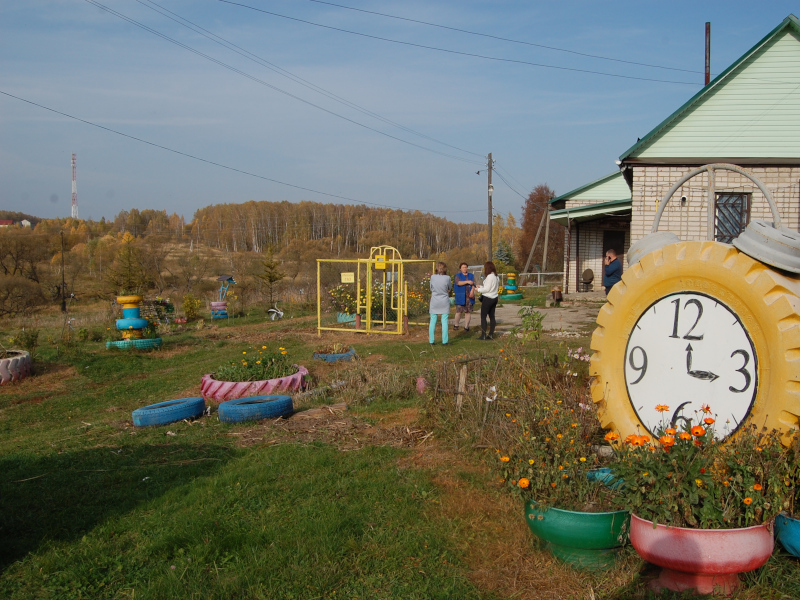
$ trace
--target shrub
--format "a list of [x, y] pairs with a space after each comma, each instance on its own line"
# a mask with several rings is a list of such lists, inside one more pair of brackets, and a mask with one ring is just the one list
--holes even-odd
[[199, 311], [202, 306], [202, 301], [192, 294], [187, 294], [183, 297], [182, 308], [188, 322], [189, 321], [197, 319], [199, 315]]

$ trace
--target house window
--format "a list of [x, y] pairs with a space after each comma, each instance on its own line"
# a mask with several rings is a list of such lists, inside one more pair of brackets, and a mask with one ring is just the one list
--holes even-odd
[[726, 243], [731, 243], [745, 228], [749, 220], [750, 206], [750, 194], [744, 193], [721, 193], [716, 196], [715, 217], [715, 240]]

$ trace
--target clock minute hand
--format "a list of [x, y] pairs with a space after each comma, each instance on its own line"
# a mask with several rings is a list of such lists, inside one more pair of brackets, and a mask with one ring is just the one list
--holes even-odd
[[687, 372], [689, 376], [703, 380], [709, 381], [713, 381], [719, 377], [719, 376], [709, 371], [696, 370], [692, 370], [691, 366], [692, 360], [692, 347], [690, 343], [686, 348], [687, 354]]

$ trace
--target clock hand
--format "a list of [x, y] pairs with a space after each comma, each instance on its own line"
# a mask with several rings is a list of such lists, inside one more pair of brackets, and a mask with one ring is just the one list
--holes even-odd
[[687, 353], [687, 372], [689, 376], [703, 380], [709, 381], [713, 381], [720, 376], [708, 371], [696, 370], [692, 370], [691, 367], [692, 360], [691, 356], [692, 348], [691, 344], [689, 344], [686, 349]]

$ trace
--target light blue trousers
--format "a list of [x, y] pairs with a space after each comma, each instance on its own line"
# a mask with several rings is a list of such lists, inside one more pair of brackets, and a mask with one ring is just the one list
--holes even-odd
[[437, 317], [441, 316], [442, 330], [442, 343], [446, 345], [449, 341], [449, 335], [448, 322], [449, 314], [435, 315], [437, 314], [430, 314], [429, 337], [429, 343], [433, 344], [435, 340], [435, 330], [437, 322]]

